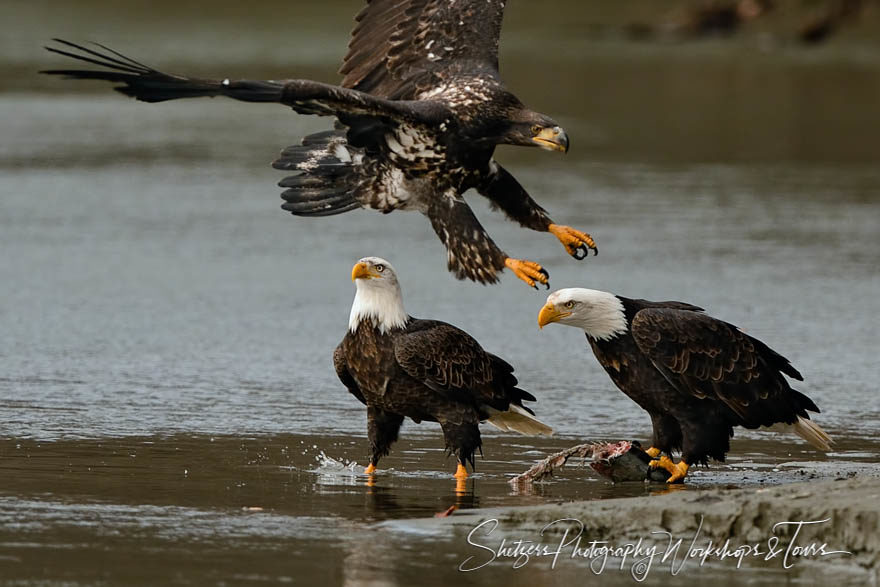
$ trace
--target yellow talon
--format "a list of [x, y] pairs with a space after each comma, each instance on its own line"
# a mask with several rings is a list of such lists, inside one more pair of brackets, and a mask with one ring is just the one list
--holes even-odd
[[468, 475], [467, 471], [464, 465], [463, 466], [460, 462], [454, 475], [455, 478], [461, 480], [467, 479]]
[[671, 483], [682, 482], [687, 474], [689, 467], [687, 463], [682, 460], [674, 466], [672, 471], [669, 471], [672, 473], [671, 477], [667, 479], [667, 483]]
[[549, 290], [549, 275], [539, 264], [529, 261], [515, 259], [508, 257], [505, 261], [505, 266], [513, 272], [517, 277], [525, 282], [532, 287], [537, 288], [536, 282], [546, 285]]
[[598, 251], [595, 242], [589, 234], [564, 225], [550, 224], [547, 230], [554, 235], [563, 245], [569, 254], [577, 259], [584, 259], [588, 254], [591, 249], [596, 255]]
[[652, 446], [645, 451], [649, 456], [655, 459], [660, 455], [661, 450], [658, 448]]
[[670, 458], [666, 456], [660, 456], [659, 459], [656, 459], [649, 462], [649, 466], [652, 468], [662, 468], [669, 472], [672, 476], [676, 471], [676, 466]]
[[371, 474], [375, 472], [376, 470], [376, 466], [372, 463], [371, 463], [364, 469], [364, 474]]

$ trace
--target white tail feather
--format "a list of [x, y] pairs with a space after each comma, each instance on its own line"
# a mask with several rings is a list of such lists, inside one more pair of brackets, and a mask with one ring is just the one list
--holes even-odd
[[500, 411], [489, 408], [490, 416], [486, 421], [502, 431], [514, 431], [524, 435], [532, 436], [541, 435], [552, 435], [553, 429], [538, 420], [521, 407], [512, 404], [507, 411]]
[[793, 426], [794, 432], [811, 445], [818, 449], [826, 452], [831, 451], [832, 439], [819, 425], [811, 420], [803, 418], [799, 416], [797, 421]]
[[833, 440], [818, 424], [811, 420], [798, 416], [798, 420], [793, 424], [788, 424], [778, 423], [766, 428], [777, 432], [794, 433], [800, 437], [812, 446], [820, 450], [827, 452], [832, 451]]

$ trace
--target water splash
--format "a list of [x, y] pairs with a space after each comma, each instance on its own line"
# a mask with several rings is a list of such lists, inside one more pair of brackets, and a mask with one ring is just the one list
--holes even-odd
[[344, 459], [335, 459], [321, 450], [315, 457], [318, 466], [316, 472], [322, 474], [330, 474], [337, 473], [348, 474], [359, 473], [359, 466], [357, 462]]

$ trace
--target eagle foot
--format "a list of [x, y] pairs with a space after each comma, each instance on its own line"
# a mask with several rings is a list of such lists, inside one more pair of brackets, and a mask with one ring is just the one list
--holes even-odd
[[376, 471], [376, 467], [375, 464], [371, 463], [365, 468], [364, 473], [368, 475], [372, 474]]
[[660, 457], [649, 462], [649, 466], [652, 468], [663, 468], [672, 475], [674, 475], [676, 471], [676, 466], [670, 458], [666, 456], [660, 456]]
[[586, 258], [592, 249], [594, 256], [598, 254], [598, 250], [595, 242], [589, 234], [588, 234], [565, 225], [549, 224], [548, 231], [558, 238], [570, 255], [579, 260]]
[[543, 284], [549, 289], [549, 274], [537, 263], [529, 261], [515, 259], [508, 257], [505, 261], [505, 266], [513, 272], [517, 277], [525, 282], [533, 288], [538, 289], [536, 282]]
[[648, 448], [645, 452], [647, 454], [654, 459], [655, 459], [660, 455], [661, 451], [660, 449], [652, 446], [652, 447]]
[[682, 460], [674, 466], [672, 471], [670, 471], [672, 474], [667, 481], [668, 484], [679, 483], [683, 483], [684, 479], [688, 472], [689, 466], [685, 461]]
[[457, 468], [457, 469], [454, 475], [455, 478], [462, 481], [468, 478], [468, 473], [465, 466], [459, 462]]

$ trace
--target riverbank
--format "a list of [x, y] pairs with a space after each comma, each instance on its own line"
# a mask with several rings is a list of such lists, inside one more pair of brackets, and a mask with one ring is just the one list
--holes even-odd
[[833, 577], [837, 584], [877, 585], [880, 574], [880, 476], [871, 473], [825, 480], [746, 488], [674, 489], [659, 495], [507, 508], [493, 508], [459, 511], [448, 518], [418, 521], [415, 525], [451, 534], [469, 549], [461, 561], [460, 570], [481, 571], [500, 566], [513, 567], [518, 564], [554, 570], [565, 565], [583, 565], [598, 574], [612, 570], [647, 576], [679, 570], [683, 575], [719, 568], [790, 575], [808, 583]]

